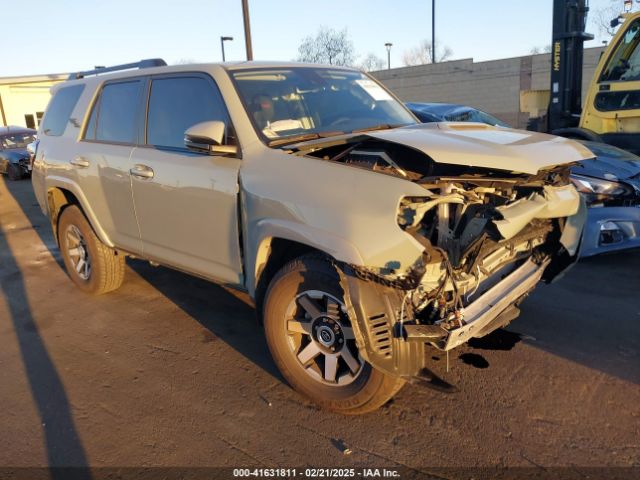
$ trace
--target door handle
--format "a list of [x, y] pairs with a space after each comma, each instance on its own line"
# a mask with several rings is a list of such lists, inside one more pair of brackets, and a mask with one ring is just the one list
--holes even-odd
[[136, 164], [135, 166], [129, 170], [130, 174], [136, 177], [144, 179], [150, 179], [154, 177], [154, 173], [153, 169], [145, 165], [140, 164]]
[[89, 167], [90, 166], [90, 162], [83, 157], [79, 156], [69, 162], [71, 164], [78, 167], [85, 168]]

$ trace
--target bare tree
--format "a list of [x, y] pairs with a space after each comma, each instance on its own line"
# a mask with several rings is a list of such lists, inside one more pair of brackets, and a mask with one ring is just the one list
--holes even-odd
[[360, 63], [359, 66], [360, 69], [368, 72], [381, 70], [385, 68], [387, 64], [383, 59], [373, 53], [368, 53]]
[[347, 29], [338, 31], [322, 26], [315, 36], [309, 36], [304, 38], [298, 49], [298, 56], [297, 61], [312, 63], [319, 63], [335, 65], [352, 65], [355, 59], [353, 43], [348, 35]]
[[172, 65], [184, 65], [197, 63], [194, 59], [187, 57], [185, 58], [181, 58], [173, 62], [172, 61]]
[[[600, 38], [607, 40], [615, 34], [617, 27], [611, 27], [611, 21], [616, 18], [622, 13], [623, 3], [621, 0], [601, 0], [602, 5], [598, 8], [591, 8], [592, 12], [590, 15], [590, 22], [597, 30]], [[636, 10], [633, 6], [631, 10]]]
[[595, 10], [593, 11], [592, 22], [598, 30], [599, 35], [602, 37], [609, 37], [614, 35], [616, 28], [611, 26], [611, 20], [617, 17], [620, 13], [619, 2], [610, 1], [608, 5]]
[[541, 47], [535, 46], [531, 48], [529, 53], [532, 55], [547, 53], [550, 53], [552, 49], [551, 45], [547, 45], [543, 47]]
[[[412, 66], [433, 63], [432, 52], [432, 45], [430, 41], [424, 40], [419, 45], [404, 52], [403, 57], [403, 64], [406, 66]], [[446, 46], [440, 48], [436, 47], [436, 61], [439, 62], [445, 61], [452, 56], [453, 52], [450, 47]]]

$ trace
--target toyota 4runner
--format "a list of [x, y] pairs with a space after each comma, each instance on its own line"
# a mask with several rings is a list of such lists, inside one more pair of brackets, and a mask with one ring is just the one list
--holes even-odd
[[520, 303], [541, 279], [549, 282], [575, 261], [586, 210], [569, 179], [570, 163], [592, 157], [590, 150], [569, 140], [530, 132], [466, 123], [420, 124], [392, 93], [362, 72], [340, 67], [281, 63], [246, 63], [167, 66], [160, 59], [147, 61], [73, 74], [66, 82], [56, 85], [40, 129], [32, 179], [38, 202], [50, 220], [70, 279], [83, 291], [96, 294], [116, 290], [123, 282], [126, 255], [133, 256], [244, 290], [254, 299], [275, 362], [290, 385], [322, 406], [345, 413], [360, 413], [376, 409], [393, 396], [407, 380], [435, 382], [427, 364], [427, 348], [448, 351], [474, 337], [481, 337], [517, 318]]

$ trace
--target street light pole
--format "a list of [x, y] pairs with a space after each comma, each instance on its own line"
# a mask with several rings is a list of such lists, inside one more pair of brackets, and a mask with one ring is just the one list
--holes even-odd
[[224, 62], [226, 61], [225, 56], [225, 51], [224, 42], [227, 41], [232, 41], [233, 39], [233, 37], [229, 36], [222, 36], [220, 37], [222, 56], [222, 61]]
[[435, 30], [435, 4], [436, 0], [432, 0], [432, 63], [436, 63], [436, 49]]
[[249, 13], [248, 0], [242, 0], [244, 27], [247, 60], [249, 61], [253, 60], [252, 46], [250, 26], [250, 20]]
[[390, 68], [390, 51], [393, 44], [389, 42], [385, 43], [385, 45], [387, 50], [388, 68], [389, 70]]

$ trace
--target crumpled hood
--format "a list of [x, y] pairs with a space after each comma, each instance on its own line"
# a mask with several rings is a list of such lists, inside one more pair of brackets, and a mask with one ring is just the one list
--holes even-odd
[[419, 124], [388, 130], [366, 132], [369, 137], [400, 144], [419, 150], [428, 155], [437, 163], [441, 163], [534, 174], [540, 170], [562, 164], [593, 158], [594, 154], [581, 144], [565, 138], [533, 132], [491, 126], [478, 123], [431, 123]]

